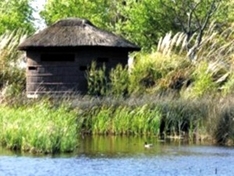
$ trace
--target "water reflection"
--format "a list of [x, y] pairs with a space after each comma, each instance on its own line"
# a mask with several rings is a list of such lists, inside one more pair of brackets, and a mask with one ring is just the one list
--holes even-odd
[[[167, 155], [195, 155], [204, 154], [205, 151], [208, 156], [211, 151], [210, 147], [206, 144], [202, 144], [198, 145], [190, 144], [188, 142], [184, 142], [179, 140], [175, 141], [165, 141], [159, 140], [154, 137], [124, 137], [108, 136], [110, 137], [102, 136], [89, 136], [80, 139], [81, 143], [77, 152], [78, 155], [84, 155], [90, 157], [118, 157], [141, 156], [151, 156], [160, 155], [158, 156]], [[153, 144], [153, 148], [145, 148], [144, 145], [145, 141], [149, 142]], [[206, 147], [210, 149], [206, 152]]]
[[[91, 137], [87, 137], [83, 138], [78, 151], [78, 154], [83, 154], [87, 156], [93, 157], [102, 156], [111, 157], [132, 156], [141, 154], [145, 153], [146, 154], [152, 152], [161, 153], [161, 148], [155, 140], [154, 142], [152, 138], [132, 137], [120, 137], [112, 136], [108, 137], [102, 136], [93, 136]], [[148, 140], [154, 143], [154, 147], [150, 150], [146, 150], [144, 147], [144, 141]]]
[[[66, 155], [63, 154], [54, 156], [36, 156], [20, 153], [14, 153], [0, 148], [0, 175], [28, 176], [30, 175], [37, 176], [41, 175], [45, 176], [74, 175], [96, 175], [100, 176], [105, 175], [109, 176], [122, 175], [145, 175], [149, 176], [157, 175], [162, 176], [169, 175], [180, 175], [184, 176], [189, 175], [193, 176], [198, 175], [233, 175], [234, 171], [233, 162], [234, 164], [234, 149], [230, 147], [221, 147], [205, 145], [206, 144], [196, 145], [190, 144], [179, 141], [170, 143], [163, 141], [159, 141], [153, 137], [149, 138], [143, 137], [117, 137], [113, 136], [109, 137], [101, 136], [95, 136], [89, 137], [88, 136], [80, 139], [81, 143], [77, 151], [72, 154]], [[153, 143], [153, 148], [148, 149], [144, 148], [144, 142], [146, 141]]]

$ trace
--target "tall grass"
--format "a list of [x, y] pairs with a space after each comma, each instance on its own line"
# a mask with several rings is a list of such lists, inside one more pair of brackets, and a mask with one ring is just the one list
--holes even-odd
[[78, 136], [87, 134], [110, 135], [148, 135], [165, 138], [177, 137], [191, 141], [204, 141], [206, 140], [213, 141], [219, 144], [233, 144], [234, 139], [233, 106], [232, 97], [221, 97], [205, 96], [204, 98], [190, 99], [185, 99], [167, 95], [159, 96], [160, 95], [149, 96], [145, 95], [140, 97], [118, 98], [111, 98], [107, 97], [99, 98], [80, 97], [76, 99], [65, 100], [62, 104], [58, 103], [62, 101], [42, 100], [28, 100], [24, 105], [15, 104], [0, 106], [0, 144], [13, 150], [19, 150], [29, 152], [47, 153], [66, 152], [74, 151], [79, 144]]
[[115, 67], [117, 68], [111, 69], [109, 77], [110, 79], [110, 86], [109, 95], [114, 96], [123, 96], [128, 95], [129, 92], [128, 88], [129, 82], [129, 75], [128, 68], [126, 66], [124, 67], [120, 64]]
[[93, 95], [106, 95], [107, 93], [108, 87], [108, 83], [106, 75], [106, 68], [104, 64], [102, 67], [98, 67], [96, 62], [92, 62], [92, 63], [86, 75], [87, 75], [88, 90], [88, 94]]
[[16, 30], [18, 31], [8, 32], [0, 36], [0, 89], [2, 90], [2, 94], [5, 96], [9, 96], [13, 95], [14, 96], [21, 93], [25, 88], [25, 70], [20, 67], [25, 59], [24, 60], [24, 56], [23, 52], [18, 51], [17, 47], [26, 37], [27, 36], [25, 32], [20, 30]]
[[206, 124], [208, 131], [208, 132], [212, 137], [215, 143], [223, 145], [234, 145], [234, 113], [233, 108], [234, 106], [233, 95], [230, 95], [224, 98], [223, 97], [218, 99], [217, 98], [213, 99], [213, 108], [208, 108], [209, 113], [209, 117], [207, 120], [207, 124]]
[[192, 72], [191, 78], [193, 81], [193, 85], [188, 88], [183, 92], [183, 96], [192, 98], [195, 97], [199, 97], [203, 96], [207, 94], [215, 94], [217, 91], [218, 86], [219, 88], [219, 84], [215, 81], [214, 80], [214, 72], [210, 71], [208, 67], [209, 67], [208, 63], [203, 61], [198, 64], [197, 64], [196, 68], [193, 73]]
[[77, 147], [78, 143], [77, 138], [78, 137], [77, 132], [76, 113], [70, 110], [65, 106], [56, 107], [50, 106], [50, 104], [44, 101], [42, 101], [35, 104], [26, 106], [16, 107], [5, 106], [1, 105], [0, 108], [0, 127], [1, 131], [0, 136], [0, 143], [8, 148], [15, 150], [27, 151], [35, 153], [45, 153], [68, 152], [73, 151]]
[[[193, 119], [192, 116], [187, 113], [192, 113], [194, 118], [201, 119], [197, 117], [200, 115], [195, 113], [196, 110], [192, 105], [189, 101], [185, 101], [182, 105], [181, 102], [177, 101], [173, 98], [157, 96], [145, 96], [141, 97], [117, 98], [112, 99], [106, 98], [99, 99], [99, 101], [95, 101], [93, 100], [89, 101], [90, 106], [87, 106], [87, 100], [83, 100], [76, 103], [80, 109], [83, 109], [83, 113], [79, 117], [86, 120], [80, 120], [81, 123], [84, 123], [82, 132], [88, 131], [89, 133], [96, 134], [103, 134], [126, 135], [154, 135], [158, 136], [161, 129], [163, 133], [167, 131], [172, 135], [172, 129], [171, 132], [166, 129], [175, 128], [174, 132], [176, 133], [179, 129], [180, 132], [185, 131], [184, 124], [180, 124], [176, 123], [172, 124], [168, 124], [167, 128], [160, 129], [162, 121], [164, 121], [164, 117], [167, 116], [167, 121], [175, 121], [179, 120], [178, 117], [182, 120], [183, 118], [192, 123]], [[183, 113], [179, 111], [183, 109]], [[187, 107], [188, 103], [191, 106]], [[174, 109], [173, 107], [178, 107]], [[187, 128], [189, 128], [188, 123]], [[170, 105], [173, 103], [173, 106]]]
[[[84, 132], [89, 132], [93, 134], [102, 134], [109, 135], [107, 134], [122, 135], [145, 135], [149, 134], [154, 135], [159, 135], [160, 119], [160, 114], [157, 108], [151, 108], [146, 105], [140, 106], [133, 108], [124, 105], [120, 105], [116, 106], [112, 104], [108, 106], [103, 105], [99, 107], [95, 106], [84, 112], [80, 117], [82, 119], [86, 119], [79, 122], [84, 122], [83, 129]], [[89, 125], [86, 125], [88, 121]]]
[[[146, 54], [140, 53], [136, 55], [133, 68], [131, 69], [130, 82], [129, 88], [133, 93], [137, 92], [141, 94], [146, 92], [151, 93], [160, 93], [163, 91], [177, 91], [181, 95], [187, 97], [197, 97], [202, 96], [208, 92], [228, 94], [233, 92], [232, 85], [233, 76], [231, 76], [233, 72], [234, 40], [234, 34], [232, 26], [220, 32], [214, 22], [208, 29], [204, 34], [202, 42], [196, 50], [193, 60], [190, 60], [189, 57], [194, 50], [193, 44], [196, 37], [196, 35], [192, 36], [188, 44], [187, 42], [186, 35], [182, 33], [178, 33], [174, 35], [170, 33], [160, 39], [159, 43], [156, 50]], [[186, 45], [191, 45], [190, 50], [187, 49]]]
[[[221, 32], [217, 31], [217, 26], [213, 23], [205, 33], [202, 42], [198, 48], [193, 60], [190, 60], [188, 56], [190, 55], [191, 51], [186, 49], [186, 35], [182, 33], [175, 34], [169, 33], [160, 40], [156, 50], [151, 53], [144, 54], [142, 53], [137, 54], [135, 60], [134, 65], [131, 71], [130, 80], [130, 89], [133, 93], [137, 92], [141, 94], [146, 92], [151, 93], [161, 93], [165, 91], [169, 92], [174, 91], [178, 92], [181, 96], [194, 98], [202, 96], [208, 92], [214, 94], [220, 93], [225, 95], [233, 93], [233, 63], [234, 49], [234, 33], [231, 27]], [[192, 49], [193, 41], [196, 36], [193, 36], [189, 44]]]
[[136, 56], [134, 66], [131, 71], [130, 78], [130, 83], [129, 88], [131, 93], [139, 94], [146, 93], [160, 93], [172, 89], [179, 89], [183, 87], [183, 84], [191, 78], [189, 77], [193, 70], [193, 65], [191, 65], [190, 61], [183, 57], [175, 55], [168, 56], [158, 52], [154, 52], [150, 54], [139, 54]]

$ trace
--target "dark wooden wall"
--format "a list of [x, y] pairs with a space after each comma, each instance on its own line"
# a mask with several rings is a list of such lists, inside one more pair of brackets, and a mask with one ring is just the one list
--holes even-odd
[[[128, 55], [127, 51], [123, 52], [117, 51], [95, 49], [91, 50], [82, 49], [77, 51], [49, 52], [45, 52], [27, 51], [27, 69], [26, 73], [27, 79], [27, 95], [32, 95], [36, 94], [38, 95], [42, 94], [59, 93], [57, 94], [76, 93], [85, 94], [87, 91], [87, 82], [85, 76], [86, 72], [86, 68], [90, 66], [91, 62], [95, 60], [100, 63], [96, 63], [102, 65], [102, 62], [105, 62], [107, 68], [111, 69], [121, 62], [122, 65], [126, 65], [128, 60]], [[74, 60], [69, 59], [68, 61], [61, 61], [61, 58], [53, 60], [53, 58], [47, 60], [44, 60], [48, 58], [48, 54], [56, 57], [57, 54], [63, 55], [65, 60], [65, 54], [74, 55]]]

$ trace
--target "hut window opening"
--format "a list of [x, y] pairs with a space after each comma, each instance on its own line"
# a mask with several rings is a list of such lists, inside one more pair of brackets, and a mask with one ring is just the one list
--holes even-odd
[[28, 69], [28, 70], [32, 71], [37, 70], [37, 67], [33, 66], [29, 66]]
[[74, 62], [75, 60], [75, 54], [59, 53], [48, 53], [46, 54], [42, 54], [41, 57], [41, 61], [44, 62]]

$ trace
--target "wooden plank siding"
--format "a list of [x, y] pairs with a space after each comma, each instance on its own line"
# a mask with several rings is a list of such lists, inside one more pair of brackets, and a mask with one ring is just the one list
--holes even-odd
[[[64, 57], [64, 61], [60, 56], [59, 61], [53, 58], [47, 59], [50, 61], [42, 60], [41, 56], [46, 53], [44, 52], [27, 51], [27, 69], [26, 74], [27, 84], [26, 86], [27, 94], [33, 94], [58, 93], [62, 94], [70, 92], [78, 92], [82, 94], [86, 93], [87, 91], [86, 69], [91, 65], [92, 61], [96, 61], [98, 66], [102, 66], [104, 62], [108, 71], [113, 68], [118, 64], [127, 65], [128, 56], [126, 52], [117, 52], [94, 50], [89, 51], [85, 50], [81, 50], [72, 53], [68, 51], [67, 53], [75, 55], [73, 61], [70, 57], [68, 62]], [[66, 56], [66, 52], [63, 51], [63, 57]], [[58, 55], [59, 51], [55, 54]]]

